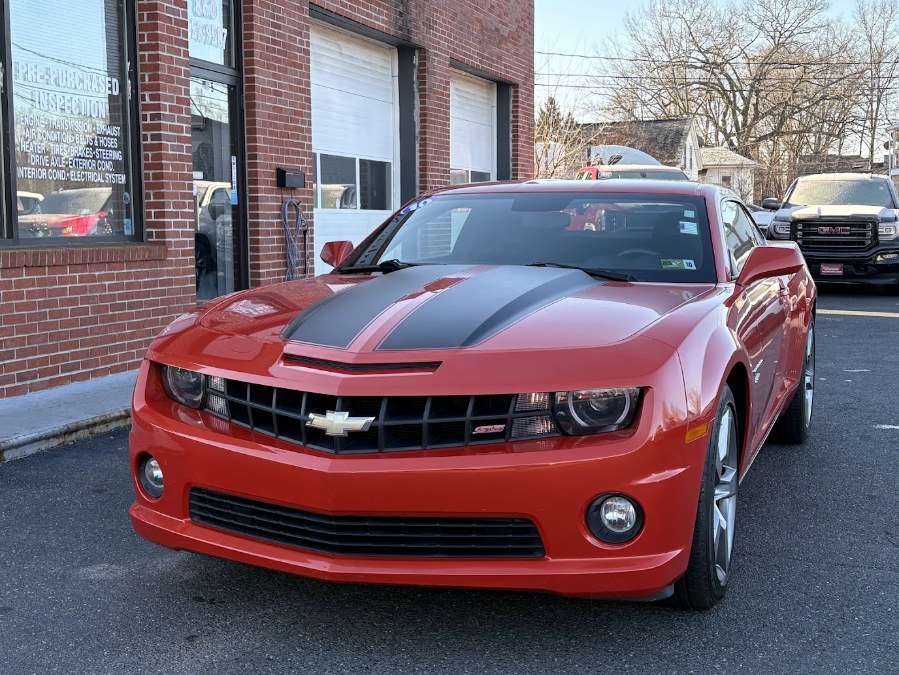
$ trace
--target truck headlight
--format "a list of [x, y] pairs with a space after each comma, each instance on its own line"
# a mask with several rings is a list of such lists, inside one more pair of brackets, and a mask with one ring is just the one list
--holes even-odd
[[773, 238], [784, 239], [790, 238], [791, 226], [789, 222], [777, 220], [773, 220], [767, 232], [772, 235]]
[[899, 234], [899, 226], [895, 223], [882, 223], [878, 225], [878, 235], [881, 240], [889, 240], [896, 239]]
[[204, 375], [186, 369], [162, 365], [161, 372], [164, 389], [170, 398], [186, 406], [196, 409], [201, 408], [204, 401], [206, 386], [206, 379]]
[[595, 389], [558, 392], [554, 395], [553, 416], [559, 428], [566, 434], [579, 435], [615, 431], [626, 428], [632, 424], [636, 416], [641, 390], [637, 388], [618, 388], [614, 389]]

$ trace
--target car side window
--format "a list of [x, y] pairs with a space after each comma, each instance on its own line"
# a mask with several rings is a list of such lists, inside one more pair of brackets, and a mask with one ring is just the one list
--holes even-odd
[[734, 277], [738, 276], [751, 250], [762, 243], [760, 234], [753, 220], [741, 205], [735, 201], [727, 200], [722, 203], [722, 213], [725, 245], [729, 253], [731, 272]]

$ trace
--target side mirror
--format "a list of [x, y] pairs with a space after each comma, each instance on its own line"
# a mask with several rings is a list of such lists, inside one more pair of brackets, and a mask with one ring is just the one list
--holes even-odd
[[749, 255], [737, 280], [738, 285], [748, 286], [758, 280], [798, 272], [805, 264], [803, 256], [797, 245], [793, 242], [780, 242], [754, 248]]
[[332, 267], [338, 267], [347, 259], [354, 249], [354, 245], [349, 241], [332, 241], [324, 244], [320, 257], [322, 261]]
[[782, 202], [775, 198], [764, 198], [761, 204], [762, 208], [766, 210], [777, 211], [782, 207]]

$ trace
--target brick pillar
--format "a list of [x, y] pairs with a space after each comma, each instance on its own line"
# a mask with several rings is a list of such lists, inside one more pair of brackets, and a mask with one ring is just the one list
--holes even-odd
[[447, 185], [449, 181], [450, 159], [450, 69], [448, 56], [433, 49], [421, 49], [418, 53], [419, 140], [419, 192]]
[[190, 114], [190, 75], [188, 49], [188, 17], [186, 0], [139, 0], [137, 4], [138, 34], [138, 64], [143, 157], [144, 223], [147, 243], [165, 243], [167, 268], [165, 276], [171, 279], [171, 301], [187, 305], [195, 303], [194, 232], [195, 224], [192, 190], [192, 156]]
[[[254, 287], [283, 280], [286, 268], [286, 254], [280, 206], [285, 198], [299, 199], [311, 228], [312, 222], [312, 174], [310, 70], [310, 49], [308, 0], [244, 0], [243, 11], [245, 106], [249, 212], [250, 285]], [[276, 187], [275, 172], [277, 167], [299, 168], [307, 173], [307, 188], [302, 190], [282, 190]], [[310, 235], [307, 256], [312, 269], [312, 240]]]

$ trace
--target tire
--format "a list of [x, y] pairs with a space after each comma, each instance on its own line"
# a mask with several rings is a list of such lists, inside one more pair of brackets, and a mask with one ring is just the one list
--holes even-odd
[[726, 384], [719, 400], [716, 418], [712, 428], [705, 462], [689, 561], [685, 574], [675, 583], [674, 598], [676, 604], [689, 609], [704, 610], [711, 608], [724, 597], [730, 577], [737, 503], [739, 447], [738, 432], [739, 422], [734, 396]]
[[813, 318], [809, 325], [800, 383], [789, 406], [781, 414], [775, 424], [772, 434], [773, 440], [784, 444], [797, 445], [803, 444], [807, 441], [813, 409], [815, 378], [815, 323]]

